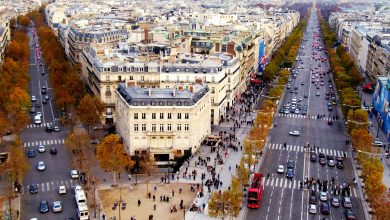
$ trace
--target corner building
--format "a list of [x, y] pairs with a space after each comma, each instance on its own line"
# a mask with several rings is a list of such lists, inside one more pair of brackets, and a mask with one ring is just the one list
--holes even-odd
[[116, 91], [116, 113], [119, 119], [116, 123], [117, 130], [123, 141], [124, 147], [129, 155], [143, 156], [148, 155], [154, 157], [157, 165], [166, 164], [171, 158], [194, 154], [199, 148], [202, 141], [207, 135], [211, 133], [210, 117], [211, 107], [210, 92], [207, 85], [196, 84], [192, 85], [187, 89], [165, 88], [146, 88], [134, 87], [132, 81], [126, 81], [126, 83], [120, 83]]

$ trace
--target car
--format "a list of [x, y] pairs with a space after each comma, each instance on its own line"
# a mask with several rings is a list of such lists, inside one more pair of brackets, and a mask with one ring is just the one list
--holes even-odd
[[330, 106], [328, 106], [328, 111], [332, 111], [334, 109]]
[[36, 112], [36, 108], [35, 107], [31, 107], [30, 109], [30, 113], [35, 113]]
[[42, 112], [37, 112], [35, 116], [38, 117], [42, 118]]
[[298, 90], [295, 90], [295, 94], [298, 94]]
[[327, 155], [326, 158], [328, 160], [334, 160], [334, 159], [333, 155]]
[[310, 155], [310, 161], [312, 162], [316, 162], [317, 160], [317, 154], [315, 152], [311, 152]]
[[36, 155], [35, 151], [32, 149], [30, 149], [27, 153], [27, 157], [30, 158], [34, 158]]
[[298, 114], [300, 113], [299, 109], [295, 109], [295, 112], [293, 113]]
[[320, 206], [320, 210], [321, 214], [325, 215], [329, 215], [330, 213], [330, 207], [328, 203], [322, 203]]
[[317, 204], [317, 200], [316, 193], [315, 191], [312, 191], [309, 198], [309, 204], [315, 204], [316, 205]]
[[301, 82], [301, 85], [305, 85], [305, 83], [303, 82]]
[[325, 154], [321, 152], [318, 154], [319, 158], [325, 158]]
[[46, 169], [45, 164], [43, 161], [39, 161], [37, 166], [37, 170], [40, 171], [44, 171]]
[[319, 199], [320, 197], [320, 201], [327, 202], [328, 198], [328, 196], [326, 192], [320, 192]]
[[54, 213], [57, 213], [62, 211], [62, 206], [61, 201], [55, 201], [54, 203], [53, 201], [52, 209]]
[[344, 197], [342, 201], [342, 204], [344, 208], [350, 208], [348, 209], [352, 208], [352, 205], [350, 197]]
[[31, 101], [34, 102], [36, 101], [36, 96], [31, 96]]
[[345, 159], [343, 157], [339, 156], [337, 156], [336, 159], [336, 161], [341, 161], [341, 162]]
[[64, 185], [60, 185], [62, 186], [59, 186], [58, 191], [59, 194], [61, 195], [66, 194], [67, 191], [65, 186]]
[[356, 218], [353, 211], [351, 210], [346, 210], [344, 211], [346, 219], [349, 220], [355, 220]]
[[284, 112], [285, 114], [289, 114], [290, 112], [289, 108], [285, 108]]
[[328, 160], [328, 166], [330, 167], [334, 167], [335, 165], [335, 164], [334, 160]]
[[291, 85], [289, 84], [287, 84], [286, 88], [289, 89], [291, 88]]
[[44, 145], [40, 145], [38, 148], [38, 152], [40, 153], [44, 153], [45, 151], [45, 146]]
[[57, 154], [57, 148], [55, 147], [51, 147], [50, 150], [50, 154]]
[[343, 162], [341, 161], [337, 161], [336, 163], [336, 167], [339, 169], [343, 169], [344, 167]]
[[292, 90], [290, 90], [290, 93], [294, 93], [294, 91]]
[[284, 109], [282, 108], [281, 108], [278, 110], [280, 111], [278, 112], [283, 114], [284, 113]]
[[334, 197], [333, 197], [331, 201], [331, 205], [334, 207], [339, 207], [340, 206], [340, 202], [338, 198]]
[[48, 201], [44, 200], [43, 199], [40, 203], [39, 209], [40, 213], [47, 213], [49, 210], [49, 205]]
[[327, 123], [328, 125], [332, 125], [333, 124], [332, 120], [328, 120]]
[[373, 142], [372, 145], [378, 147], [382, 147], [384, 145], [382, 141], [379, 141], [377, 140]]
[[47, 104], [47, 100], [43, 99], [42, 102], [43, 104]]
[[287, 166], [286, 164], [287, 168], [292, 169], [294, 168], [295, 162], [292, 160], [287, 160]]
[[286, 174], [286, 178], [292, 179], [294, 176], [294, 170], [292, 169], [287, 169]]
[[309, 207], [309, 213], [312, 214], [316, 214], [317, 212], [316, 205], [314, 204], [310, 204]]
[[48, 132], [53, 132], [54, 129], [53, 128], [52, 124], [48, 124], [45, 129], [47, 133]]
[[61, 131], [61, 127], [59, 125], [55, 125], [54, 127], [54, 131], [57, 132]]
[[44, 85], [41, 89], [41, 93], [44, 94], [48, 93], [47, 92], [47, 87], [45, 86]]
[[[316, 96], [320, 96], [320, 92], [316, 92]], [[319, 87], [316, 88], [319, 89]]]
[[47, 95], [45, 95], [44, 98], [45, 100], [49, 100], [49, 96]]
[[79, 178], [79, 172], [76, 170], [71, 170], [70, 174], [72, 179], [76, 179]]
[[29, 187], [29, 191], [31, 194], [35, 194], [38, 193], [38, 184], [31, 184]]
[[289, 132], [289, 135], [295, 136], [299, 136], [300, 135], [299, 131], [295, 131], [297, 130]]
[[284, 166], [283, 165], [279, 165], [277, 171], [279, 173], [284, 173]]
[[40, 101], [38, 100], [35, 104], [36, 107], [39, 108], [41, 107]]

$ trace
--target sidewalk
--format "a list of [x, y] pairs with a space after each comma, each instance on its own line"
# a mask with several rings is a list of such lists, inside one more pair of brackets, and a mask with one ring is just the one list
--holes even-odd
[[[207, 164], [209, 166], [215, 166], [216, 177], [223, 183], [216, 188], [213, 184], [210, 188], [211, 192], [220, 190], [223, 191], [227, 190], [231, 183], [231, 179], [236, 173], [236, 166], [239, 165], [243, 152], [239, 147], [237, 151], [227, 147], [226, 150], [220, 150], [224, 163], [220, 165], [215, 164], [214, 160], [217, 159], [217, 152], [211, 152], [211, 147], [207, 146], [202, 146], [197, 154], [186, 164], [182, 167], [179, 173], [179, 182], [199, 183], [202, 184], [201, 174], [203, 173], [207, 174], [205, 180], [211, 179], [212, 177], [211, 173], [207, 171], [207, 166], [203, 166], [195, 165], [196, 162], [199, 162], [199, 158], [204, 159], [208, 157]], [[252, 126], [252, 124], [249, 124], [245, 121], [252, 121], [256, 116], [256, 111], [249, 111], [251, 113], [235, 114], [235, 116], [231, 116], [232, 111], [229, 111], [229, 121], [221, 123], [221, 124], [213, 128], [212, 134], [218, 136], [222, 132], [226, 131], [226, 135], [234, 133], [231, 129], [236, 121], [242, 121], [241, 127], [235, 130], [236, 141], [232, 140], [231, 142], [239, 146], [242, 146], [242, 142]], [[210, 195], [208, 187], [204, 185], [204, 195], [202, 198], [196, 197], [193, 203], [199, 205], [199, 207], [203, 207], [203, 203], [205, 208], [201, 213], [188, 211], [185, 216], [185, 220], [203, 219], [201, 220], [216, 219], [207, 215], [208, 205], [207, 205]], [[195, 170], [197, 174], [194, 180], [192, 175], [192, 179], [184, 178], [187, 169], [187, 175]], [[245, 107], [243, 103], [239, 102], [233, 107], [237, 112], [241, 107]], [[239, 219], [246, 214], [242, 210], [237, 218]], [[256, 101], [252, 103], [257, 103], [257, 98]], [[258, 91], [257, 94], [261, 95]]]

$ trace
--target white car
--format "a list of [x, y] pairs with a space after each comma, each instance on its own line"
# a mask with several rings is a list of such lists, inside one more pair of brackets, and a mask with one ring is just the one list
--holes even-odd
[[37, 169], [40, 171], [44, 171], [46, 167], [45, 168], [45, 163], [43, 161], [39, 161], [38, 164]]
[[60, 195], [66, 194], [67, 190], [66, 192], [66, 187], [64, 185], [61, 185], [60, 187], [59, 185], [58, 192]]
[[317, 212], [316, 205], [314, 204], [310, 204], [309, 207], [309, 213], [312, 214], [316, 214]]
[[382, 143], [384, 142], [378, 141], [377, 140], [372, 143], [373, 146], [381, 147], [385, 144]]
[[300, 135], [299, 131], [292, 131], [288, 133], [290, 134], [289, 135], [295, 136], [299, 136]]
[[41, 112], [37, 112], [36, 115], [37, 116], [42, 118], [42, 113]]
[[71, 170], [70, 174], [72, 179], [76, 179], [79, 178], [79, 172], [76, 170]]
[[52, 209], [54, 213], [57, 213], [62, 211], [62, 206], [61, 201], [55, 201], [54, 203], [53, 201]]
[[45, 146], [44, 145], [40, 145], [38, 148], [38, 152], [42, 153], [45, 152]]
[[284, 166], [283, 165], [279, 165], [278, 168], [277, 172], [280, 173], [284, 173]]
[[325, 192], [320, 192], [320, 200], [324, 202], [326, 202], [328, 198], [327, 197], [327, 193]]
[[34, 102], [36, 101], [36, 97], [35, 96], [31, 96], [31, 101]]

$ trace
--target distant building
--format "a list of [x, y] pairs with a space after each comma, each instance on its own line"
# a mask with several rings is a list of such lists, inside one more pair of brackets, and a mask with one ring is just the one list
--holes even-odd
[[171, 159], [177, 156], [192, 155], [198, 150], [204, 138], [211, 133], [210, 117], [211, 106], [210, 93], [207, 85], [194, 84], [187, 89], [169, 88], [146, 88], [132, 87], [132, 82], [126, 81], [126, 83], [121, 83], [115, 93], [116, 97], [116, 111], [117, 117], [121, 119], [116, 122], [117, 131], [123, 140], [123, 143], [128, 154], [141, 156], [150, 155], [154, 157], [157, 164], [167, 163]]
[[380, 76], [386, 76], [390, 71], [390, 36], [385, 39], [384, 39], [376, 35], [371, 38], [367, 38], [370, 42], [368, 49], [368, 52], [366, 69], [368, 76], [372, 79], [377, 79], [379, 75]]
[[4, 61], [7, 48], [11, 38], [10, 29], [10, 23], [9, 19], [4, 16], [0, 16], [0, 20], [5, 21], [0, 23], [0, 66]]

